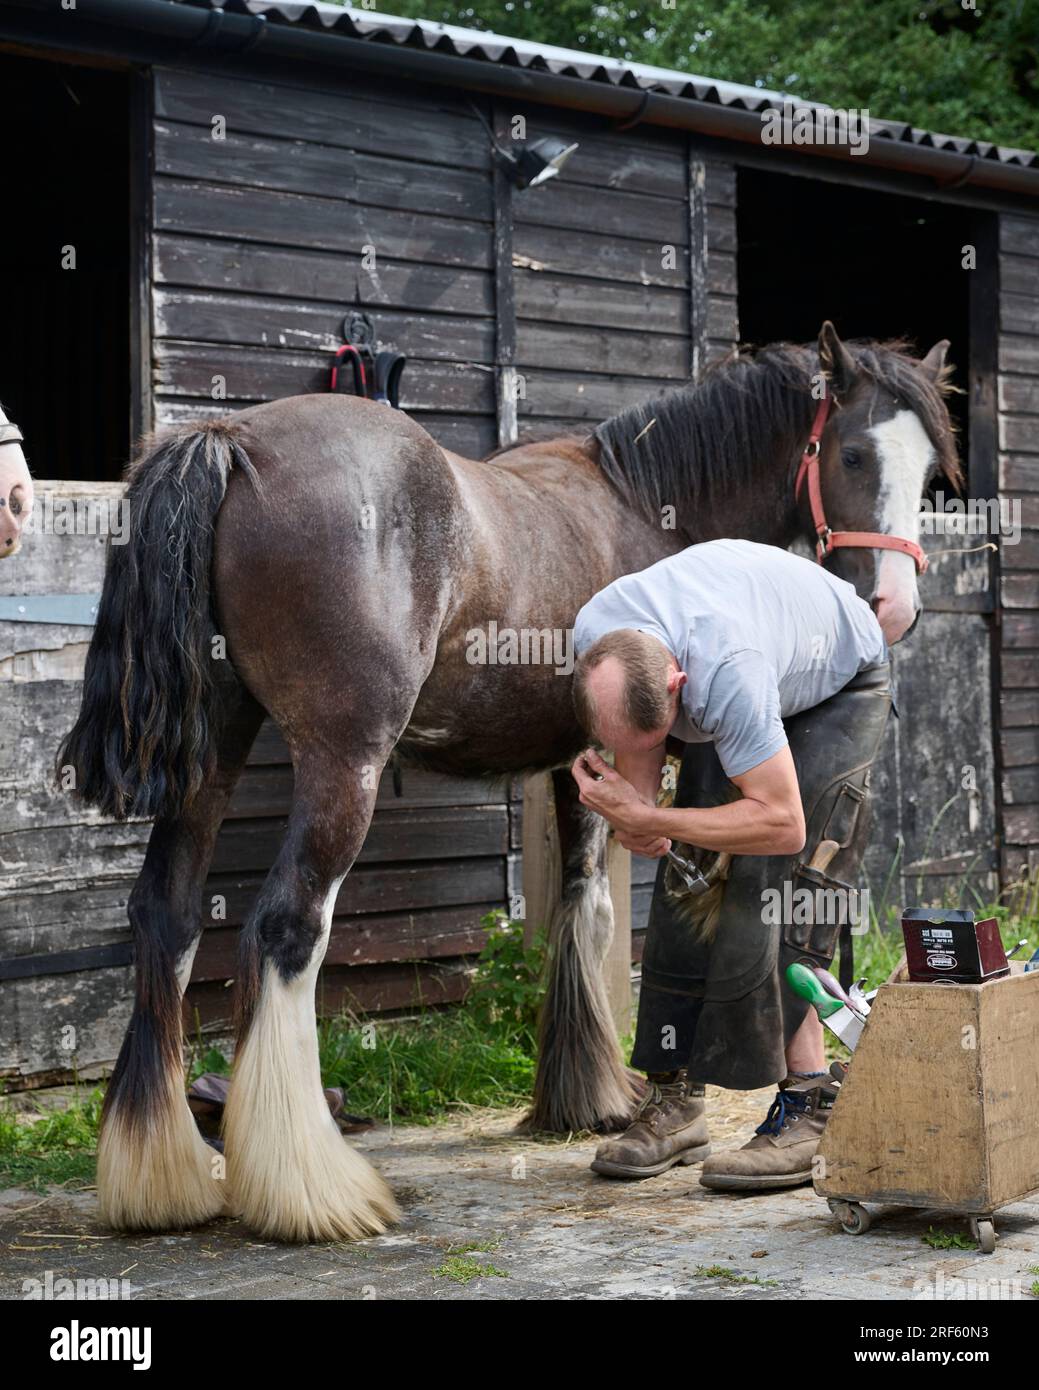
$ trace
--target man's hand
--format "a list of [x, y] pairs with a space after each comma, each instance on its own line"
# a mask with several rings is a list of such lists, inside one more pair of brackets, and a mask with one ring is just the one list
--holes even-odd
[[[580, 790], [580, 802], [604, 817], [620, 834], [639, 839], [647, 838], [644, 827], [645, 813], [650, 809], [632, 786], [593, 749], [587, 749], [575, 760], [571, 770]], [[649, 842], [656, 844], [662, 837], [650, 835]]]
[[633, 836], [620, 832], [616, 832], [616, 839], [621, 846], [633, 853], [644, 857], [655, 858], [663, 857], [670, 850], [672, 843], [671, 839], [651, 836], [647, 837]]

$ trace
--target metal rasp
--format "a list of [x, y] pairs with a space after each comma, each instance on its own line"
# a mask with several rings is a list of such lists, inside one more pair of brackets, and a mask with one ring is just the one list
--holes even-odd
[[801, 963], [794, 963], [787, 968], [786, 979], [792, 990], [812, 1004], [823, 1024], [839, 1038], [849, 1049], [854, 1050], [859, 1040], [865, 1021], [856, 1013], [827, 992], [811, 968]]

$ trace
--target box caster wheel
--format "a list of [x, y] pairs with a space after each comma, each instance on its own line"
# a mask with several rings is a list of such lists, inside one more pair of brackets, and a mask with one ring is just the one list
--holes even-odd
[[981, 1253], [990, 1254], [995, 1251], [996, 1243], [996, 1237], [993, 1220], [986, 1218], [972, 1218], [970, 1220], [970, 1228], [972, 1236], [977, 1240]]
[[844, 1231], [851, 1235], [860, 1235], [866, 1233], [871, 1227], [871, 1218], [866, 1208], [861, 1203], [835, 1200], [830, 1200], [829, 1205], [831, 1210], [837, 1217]]

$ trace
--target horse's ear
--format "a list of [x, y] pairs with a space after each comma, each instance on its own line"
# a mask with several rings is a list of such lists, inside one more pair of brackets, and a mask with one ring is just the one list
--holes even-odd
[[919, 367], [930, 380], [937, 383], [942, 377], [950, 344], [950, 340], [944, 339], [936, 343], [919, 363]]
[[856, 363], [853, 357], [841, 340], [831, 321], [826, 320], [821, 327], [818, 340], [818, 349], [821, 367], [829, 379], [832, 391], [838, 398], [850, 392], [858, 375]]

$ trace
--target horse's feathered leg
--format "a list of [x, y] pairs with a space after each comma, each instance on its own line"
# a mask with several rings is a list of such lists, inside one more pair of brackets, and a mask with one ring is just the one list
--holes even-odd
[[203, 1222], [223, 1210], [225, 1195], [221, 1157], [200, 1136], [185, 1096], [181, 1002], [203, 926], [202, 889], [224, 811], [264, 713], [236, 681], [225, 706], [225, 729], [217, 741], [216, 768], [186, 810], [155, 822], [144, 865], [127, 905], [135, 942], [136, 998], [132, 1018], [107, 1091], [98, 1148], [98, 1189], [100, 1214], [105, 1223], [121, 1229], [169, 1229]]
[[292, 1241], [329, 1241], [356, 1238], [383, 1231], [398, 1215], [391, 1192], [374, 1168], [340, 1135], [322, 1091], [315, 1017], [315, 983], [328, 941], [336, 895], [365, 838], [374, 808], [378, 779], [390, 749], [363, 752], [354, 741], [355, 761], [339, 761], [328, 747], [307, 754], [297, 763], [295, 791], [286, 839], [242, 935], [239, 987], [239, 1041], [224, 1127], [229, 1183], [236, 1212], [260, 1235]]
[[577, 788], [568, 769], [552, 774], [562, 862], [562, 893], [550, 923], [547, 989], [540, 1016], [539, 1053], [532, 1108], [523, 1125], [529, 1129], [556, 1132], [623, 1127], [628, 1122], [635, 1097], [634, 1087], [622, 1063], [605, 987], [602, 969], [613, 937], [614, 920], [606, 867], [607, 823], [579, 803]]

